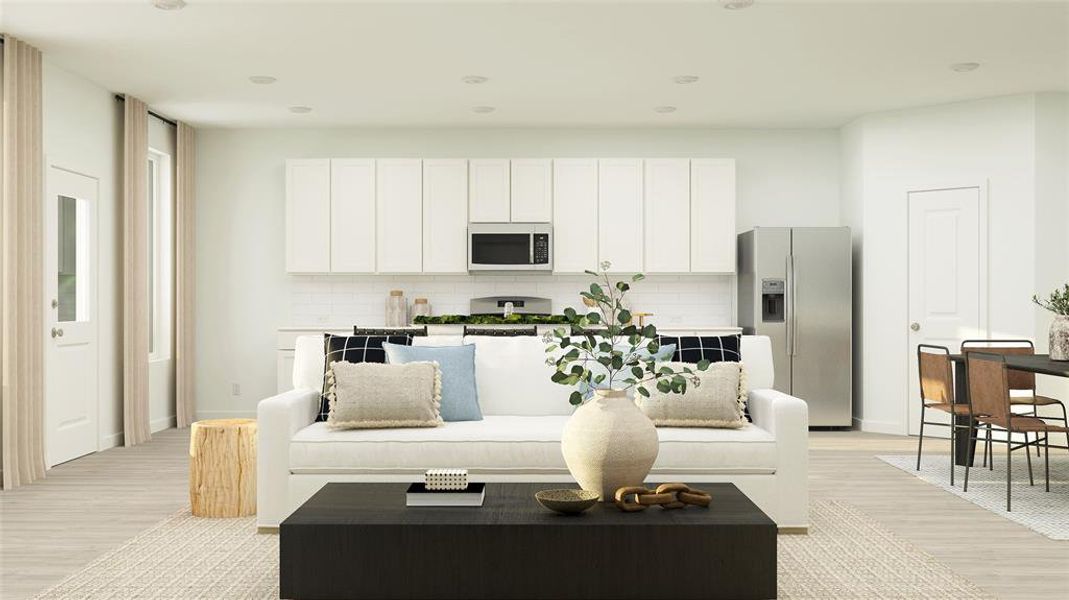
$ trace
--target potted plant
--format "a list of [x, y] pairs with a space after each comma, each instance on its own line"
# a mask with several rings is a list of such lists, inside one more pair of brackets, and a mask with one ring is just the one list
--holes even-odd
[[1069, 361], [1069, 283], [1066, 283], [1063, 288], [1052, 291], [1046, 300], [1041, 300], [1037, 295], [1033, 295], [1033, 302], [1045, 309], [1051, 311], [1055, 316], [1049, 331], [1049, 352], [1051, 360]]
[[655, 325], [635, 326], [624, 301], [632, 283], [642, 280], [643, 274], [636, 274], [627, 281], [611, 282], [607, 271], [612, 265], [606, 261], [600, 264], [601, 272], [585, 271], [598, 279], [580, 294], [592, 310], [583, 316], [570, 307], [563, 311], [569, 326], [557, 328], [545, 336], [547, 363], [555, 367], [551, 380], [558, 384], [578, 387], [570, 396], [570, 402], [577, 407], [563, 430], [562, 451], [570, 472], [583, 489], [599, 492], [602, 500], [611, 500], [617, 488], [642, 484], [658, 455], [658, 436], [654, 426], [629, 395], [635, 393], [650, 397], [650, 385], [663, 393], [684, 393], [689, 385], [699, 385], [695, 370], [706, 370], [710, 363], [706, 360], [678, 371], [659, 363], [670, 360], [672, 348], [661, 348]]

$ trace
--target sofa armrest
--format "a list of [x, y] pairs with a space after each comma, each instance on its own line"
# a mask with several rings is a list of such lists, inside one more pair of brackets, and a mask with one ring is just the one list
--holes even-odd
[[287, 514], [289, 499], [289, 448], [292, 437], [298, 431], [314, 422], [319, 408], [319, 392], [311, 389], [301, 389], [286, 392], [261, 401], [257, 408], [258, 430], [257, 475], [257, 526], [264, 528], [275, 528]]
[[770, 389], [758, 389], [749, 391], [748, 409], [754, 425], [769, 432], [775, 437], [777, 452], [777, 475], [779, 494], [779, 513], [776, 518], [780, 530], [806, 529], [808, 524], [808, 408], [804, 400]]

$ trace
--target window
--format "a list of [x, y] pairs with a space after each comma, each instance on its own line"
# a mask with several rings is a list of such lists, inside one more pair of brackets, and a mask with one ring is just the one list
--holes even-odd
[[171, 156], [150, 148], [147, 167], [148, 171], [148, 271], [150, 335], [150, 360], [169, 360], [172, 354], [171, 344], [173, 304], [172, 285], [173, 246], [172, 223], [172, 197]]

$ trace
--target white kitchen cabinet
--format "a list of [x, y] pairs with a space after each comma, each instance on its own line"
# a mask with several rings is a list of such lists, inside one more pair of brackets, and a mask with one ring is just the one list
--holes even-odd
[[330, 201], [330, 271], [337, 273], [374, 273], [375, 267], [375, 161], [368, 159], [335, 159], [330, 161], [331, 174]]
[[639, 159], [603, 159], [599, 161], [598, 190], [598, 231], [599, 261], [611, 261], [611, 271], [619, 272], [630, 271], [637, 272], [643, 270], [643, 161]]
[[423, 252], [422, 271], [426, 273], [467, 273], [468, 176], [468, 162], [462, 159], [424, 159], [423, 164]]
[[422, 168], [420, 159], [381, 159], [377, 161], [376, 190], [377, 227], [376, 231], [377, 273], [419, 273], [422, 269]]
[[325, 273], [330, 271], [330, 218], [331, 214], [330, 175], [330, 159], [292, 159], [286, 161], [286, 271], [293, 273]]
[[510, 161], [506, 159], [474, 159], [469, 161], [469, 221], [474, 222], [510, 222]]
[[644, 269], [646, 273], [684, 273], [690, 271], [691, 254], [690, 207], [690, 159], [646, 159], [645, 164], [644, 189], [645, 222], [644, 227], [645, 262]]
[[735, 161], [731, 159], [692, 159], [691, 164], [691, 212], [690, 219], [691, 241], [691, 272], [733, 273], [736, 268], [736, 188]]
[[586, 270], [597, 270], [598, 263], [598, 161], [594, 159], [558, 159], [553, 162], [554, 273], [580, 273]]
[[553, 184], [552, 163], [551, 159], [513, 159], [511, 163], [511, 221], [521, 223], [548, 222], [552, 220]]

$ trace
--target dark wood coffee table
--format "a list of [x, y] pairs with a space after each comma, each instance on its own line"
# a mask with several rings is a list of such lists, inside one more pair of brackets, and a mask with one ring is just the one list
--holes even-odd
[[710, 509], [692, 507], [668, 511], [655, 507], [639, 513], [623, 513], [611, 505], [598, 505], [581, 516], [561, 516], [538, 506], [532, 495], [555, 484], [487, 483], [485, 503], [481, 508], [405, 507], [405, 483], [332, 483], [325, 486], [280, 525], [280, 596], [289, 599], [616, 599], [760, 599], [776, 597], [776, 524], [731, 483], [701, 484], [714, 497]]

